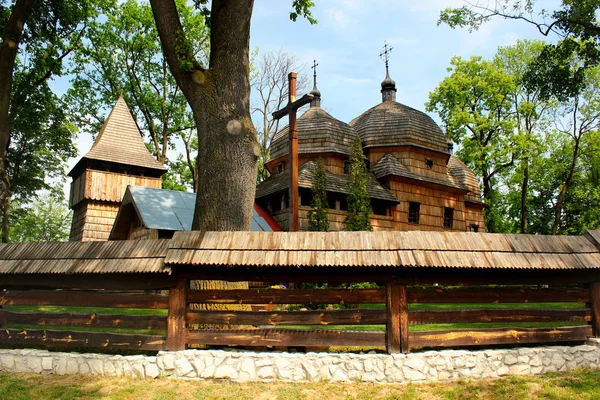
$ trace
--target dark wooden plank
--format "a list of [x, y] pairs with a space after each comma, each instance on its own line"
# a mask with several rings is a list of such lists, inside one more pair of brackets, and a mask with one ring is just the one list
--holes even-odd
[[586, 322], [591, 320], [590, 310], [586, 308], [579, 308], [577, 309], [482, 309], [448, 310], [415, 311], [409, 312], [409, 324], [458, 323], [497, 322]]
[[219, 290], [188, 291], [187, 302], [192, 303], [233, 304], [353, 304], [385, 303], [385, 290], [381, 289], [295, 289], [291, 290], [269, 289], [250, 289], [248, 290], [229, 290], [225, 291]]
[[15, 290], [38, 289], [70, 289], [74, 288], [83, 289], [129, 290], [154, 290], [167, 289], [176, 284], [175, 278], [165, 273], [140, 273], [138, 274], [78, 274], [74, 275], [56, 274], [31, 274], [9, 275], [0, 275], [0, 289], [3, 288]]
[[43, 326], [68, 326], [87, 327], [110, 328], [145, 329], [159, 330], [167, 328], [167, 318], [164, 316], [155, 316], [113, 315], [92, 313], [88, 314], [62, 313], [45, 313], [41, 312], [29, 313], [16, 312], [0, 310], [0, 326], [2, 323], [9, 324], [36, 325]]
[[369, 309], [361, 310], [349, 309], [347, 310], [327, 310], [305, 311], [238, 311], [234, 312], [226, 311], [204, 311], [188, 310], [186, 318], [187, 324], [212, 324], [235, 325], [349, 325], [372, 324], [386, 324], [386, 313], [384, 309]]
[[24, 345], [39, 345], [49, 347], [69, 347], [76, 348], [80, 347], [95, 348], [128, 349], [133, 349], [155, 351], [164, 350], [166, 341], [166, 337], [158, 335], [121, 334], [98, 332], [70, 331], [42, 330], [30, 330], [2, 329], [0, 332], [0, 343]]
[[596, 337], [600, 337], [600, 282], [592, 282], [589, 287], [590, 299], [591, 318], [591, 322], [593, 330], [593, 335]]
[[438, 288], [424, 289], [408, 289], [408, 299], [409, 303], [526, 303], [549, 302], [578, 302], [585, 303], [589, 301], [589, 291], [582, 289], [528, 289], [506, 288], [475, 288], [463, 287], [465, 288], [449, 289]]
[[409, 351], [409, 333], [408, 329], [409, 321], [409, 317], [407, 297], [407, 289], [405, 285], [399, 285], [399, 301], [398, 305], [399, 309], [400, 327], [400, 345], [402, 353], [407, 354]]
[[208, 330], [188, 331], [186, 338], [187, 344], [199, 344], [233, 346], [385, 346], [385, 332], [363, 331], [328, 330], [303, 330], [281, 329], [257, 329], [255, 330]]
[[519, 344], [584, 341], [592, 334], [591, 326], [584, 326], [555, 328], [510, 328], [455, 330], [412, 332], [410, 334], [410, 341], [411, 347], [450, 347], [495, 345], [506, 344]]
[[227, 274], [223, 274], [223, 267], [219, 266], [188, 267], [180, 265], [170, 265], [174, 273], [190, 279], [238, 281], [256, 281], [275, 284], [283, 282], [312, 282], [337, 284], [370, 281], [384, 285], [389, 282], [398, 281], [407, 285], [428, 285], [436, 283], [446, 285], [483, 285], [488, 284], [515, 285], [528, 284], [532, 285], [547, 284], [556, 284], [561, 285], [577, 283], [588, 283], [594, 281], [600, 281], [600, 270], [550, 270], [546, 269], [532, 270], [497, 269], [448, 268], [380, 267], [359, 268], [319, 267], [245, 267], [227, 266]]
[[87, 291], [66, 291], [59, 290], [55, 291], [39, 290], [33, 291], [12, 291], [0, 292], [0, 304], [11, 305], [34, 305], [39, 306], [44, 305], [67, 306], [111, 307], [122, 308], [168, 309], [168, 297], [159, 295], [145, 295], [119, 294], [107, 292]]
[[179, 279], [177, 282], [177, 286], [169, 290], [169, 310], [167, 322], [167, 350], [171, 351], [184, 350], [186, 346], [185, 338], [186, 326], [186, 310], [187, 306], [186, 302], [187, 292], [189, 285], [189, 281], [186, 279]]
[[401, 332], [400, 301], [400, 285], [395, 282], [387, 283], [386, 290], [386, 313], [387, 317], [386, 326], [386, 349], [389, 354], [396, 354], [401, 352]]

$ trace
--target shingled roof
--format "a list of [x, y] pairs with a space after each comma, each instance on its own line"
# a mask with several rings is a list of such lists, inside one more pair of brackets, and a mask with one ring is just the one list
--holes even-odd
[[426, 182], [459, 191], [465, 191], [470, 190], [462, 184], [462, 181], [455, 180], [449, 169], [446, 179], [438, 179], [411, 172], [408, 167], [403, 164], [395, 157], [391, 154], [387, 153], [371, 168], [370, 172], [378, 179], [388, 176], [396, 176], [422, 182]]
[[[283, 172], [272, 176], [258, 185], [256, 189], [256, 198], [261, 198], [277, 192], [288, 190], [289, 184], [289, 170]], [[367, 188], [370, 198], [378, 199], [388, 201], [394, 203], [399, 203], [398, 199], [371, 174], [368, 173]], [[326, 190], [330, 192], [348, 194], [348, 175], [337, 175], [326, 171], [327, 184]], [[314, 173], [316, 166], [315, 162], [311, 161], [300, 166], [298, 179], [299, 187], [308, 189], [312, 189], [314, 178]]]
[[[302, 116], [297, 119], [298, 141], [298, 150], [299, 154], [315, 153], [326, 153], [328, 152], [349, 155], [352, 143], [356, 135], [353, 129], [347, 124], [336, 119], [319, 107], [310, 107]], [[270, 160], [274, 160], [288, 154], [289, 149], [288, 138], [289, 127], [286, 126], [274, 136], [270, 152]]]
[[600, 270], [600, 250], [598, 243], [600, 232], [591, 230], [586, 236], [551, 236], [458, 232], [394, 231], [390, 232], [289, 232], [285, 233], [249, 232], [196, 232], [176, 233], [171, 242], [164, 264], [174, 267], [178, 265], [197, 266], [281, 267], [360, 267], [459, 268], [533, 270]]
[[145, 146], [137, 126], [122, 96], [120, 96], [110, 114], [104, 123], [90, 151], [80, 159], [73, 169], [69, 172], [69, 176], [73, 176], [87, 163], [92, 160], [142, 168], [160, 176], [168, 169], [153, 157]]
[[454, 156], [451, 156], [447, 164], [448, 172], [458, 184], [468, 189], [470, 191], [465, 196], [465, 200], [474, 203], [482, 203], [480, 189], [478, 180], [474, 173], [458, 158]]
[[354, 128], [356, 132], [360, 137], [364, 148], [409, 145], [413, 145], [441, 152], [448, 153], [448, 144], [447, 139], [437, 124], [429, 116], [422, 112], [394, 101], [385, 101], [370, 109], [350, 122], [350, 126]]

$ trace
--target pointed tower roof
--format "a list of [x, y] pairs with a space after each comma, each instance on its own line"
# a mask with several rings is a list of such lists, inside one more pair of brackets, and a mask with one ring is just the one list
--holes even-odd
[[156, 160], [146, 148], [137, 126], [122, 96], [120, 96], [110, 114], [104, 123], [90, 151], [80, 159], [73, 169], [69, 172], [69, 176], [76, 176], [78, 171], [91, 163], [105, 163], [114, 164], [125, 168], [130, 167], [135, 167], [146, 171], [148, 175], [160, 176], [168, 169]]

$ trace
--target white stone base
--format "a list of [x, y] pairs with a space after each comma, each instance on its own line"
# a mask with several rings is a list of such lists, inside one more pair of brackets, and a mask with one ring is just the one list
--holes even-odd
[[52, 352], [37, 350], [0, 350], [0, 371], [51, 374], [75, 374], [109, 376], [129, 376], [143, 378], [169, 377], [191, 379], [226, 379], [238, 382], [259, 381], [312, 382], [316, 381], [398, 383], [493, 378], [510, 375], [534, 375], [583, 367], [599, 368], [600, 364], [600, 341], [594, 340], [585, 345], [573, 346], [557, 346], [511, 349], [469, 351], [465, 350], [430, 351], [405, 355], [330, 353], [305, 353], [265, 352], [210, 350], [188, 350], [176, 352], [159, 352], [157, 356], [129, 356]]

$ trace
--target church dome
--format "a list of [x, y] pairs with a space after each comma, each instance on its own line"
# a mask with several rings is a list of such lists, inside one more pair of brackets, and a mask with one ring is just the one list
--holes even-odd
[[[319, 107], [311, 107], [301, 116], [297, 119], [298, 141], [298, 154], [323, 153], [336, 153], [349, 155], [352, 144], [356, 134], [352, 128], [347, 124], [336, 119]], [[280, 131], [275, 136], [272, 143], [270, 153], [270, 160], [274, 160], [288, 154], [289, 149], [288, 134], [288, 125]]]
[[385, 101], [368, 110], [350, 122], [350, 126], [354, 128], [356, 132], [360, 137], [364, 148], [412, 145], [446, 153], [448, 153], [447, 138], [436, 123], [427, 114], [397, 102], [393, 101]]

